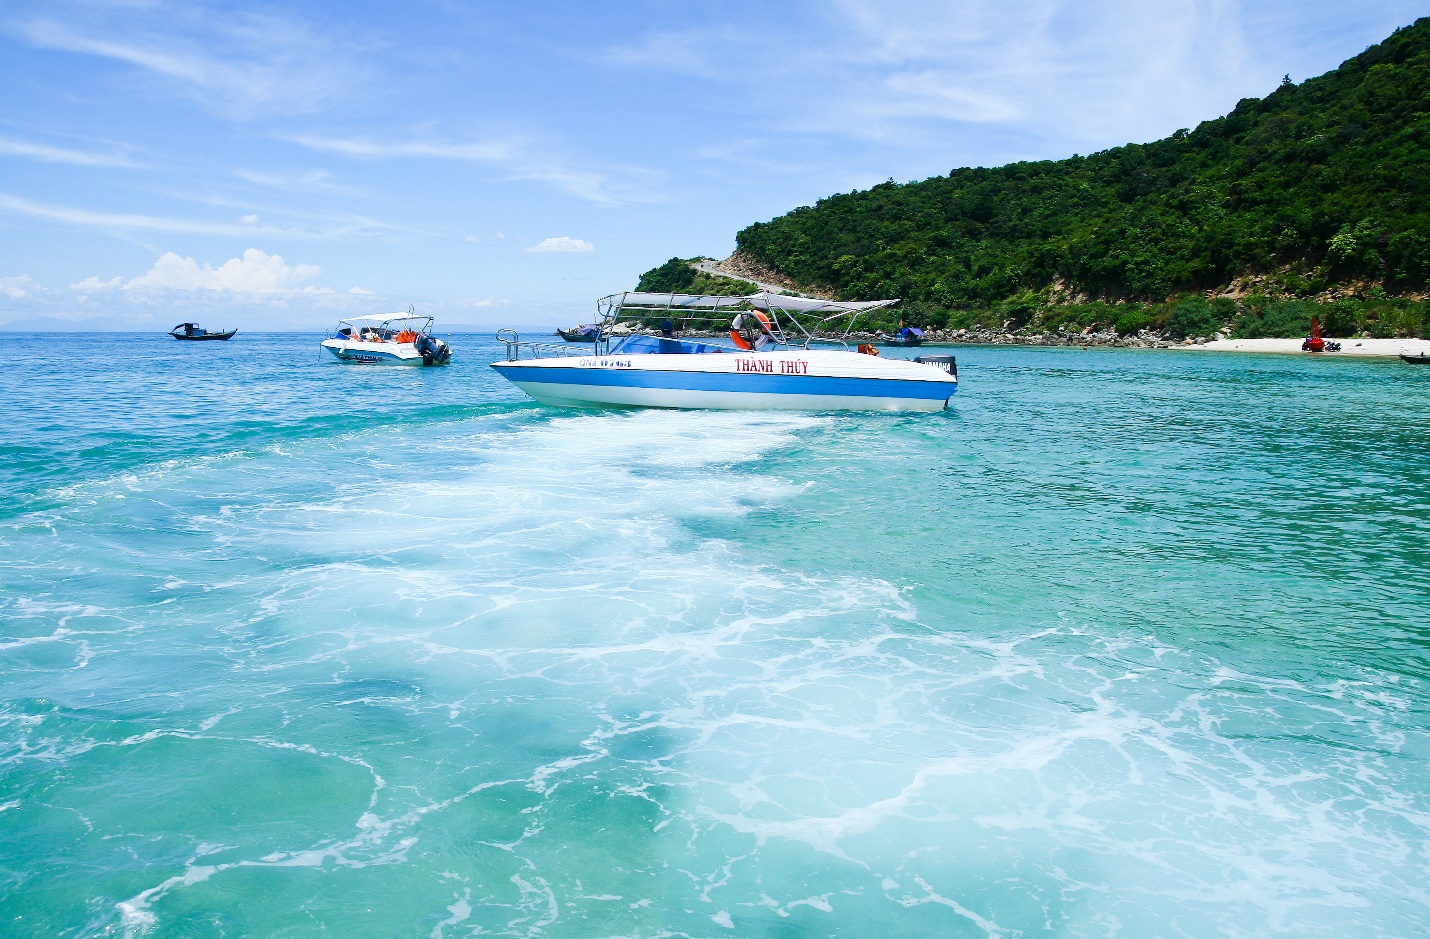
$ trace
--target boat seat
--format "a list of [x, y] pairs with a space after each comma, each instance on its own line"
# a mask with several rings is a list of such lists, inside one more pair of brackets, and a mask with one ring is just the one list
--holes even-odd
[[622, 339], [611, 348], [609, 354], [704, 354], [729, 352], [726, 348], [712, 344], [634, 334]]

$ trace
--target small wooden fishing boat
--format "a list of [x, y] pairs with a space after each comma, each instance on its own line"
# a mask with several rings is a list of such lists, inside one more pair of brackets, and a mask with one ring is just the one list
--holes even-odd
[[923, 330], [915, 327], [902, 327], [896, 334], [883, 338], [884, 345], [894, 347], [916, 347], [922, 345], [925, 339]]
[[168, 334], [177, 340], [198, 341], [221, 341], [231, 339], [237, 332], [236, 328], [225, 331], [210, 332], [195, 323], [182, 323], [172, 329]]
[[1430, 354], [1424, 353], [1413, 355], [1409, 355], [1401, 352], [1399, 356], [1401, 360], [1409, 364], [1424, 365], [1430, 364]]
[[581, 325], [565, 330], [558, 329], [555, 333], [568, 343], [596, 343], [600, 336], [600, 329], [592, 325]]

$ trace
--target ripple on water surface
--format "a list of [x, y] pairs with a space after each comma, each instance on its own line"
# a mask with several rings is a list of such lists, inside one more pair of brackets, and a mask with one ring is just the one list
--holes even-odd
[[8, 498], [0, 524], [0, 916], [6, 935], [869, 935], [1409, 935], [1430, 930], [1426, 669], [1426, 470], [1417, 448], [1430, 426], [1429, 383], [1389, 364], [1247, 357], [958, 349], [965, 386], [947, 414], [575, 413], [535, 408], [489, 374], [490, 343], [460, 336], [453, 368], [394, 373], [323, 363], [308, 337], [247, 337], [207, 360], [142, 337], [84, 339], [68, 375], [40, 360], [0, 375], [4, 396], [46, 391], [30, 433], [6, 438]]

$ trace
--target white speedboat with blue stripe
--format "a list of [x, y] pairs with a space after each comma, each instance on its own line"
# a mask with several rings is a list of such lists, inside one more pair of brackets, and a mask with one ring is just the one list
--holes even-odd
[[[493, 363], [493, 368], [536, 400], [554, 406], [764, 409], [942, 410], [957, 388], [956, 364], [951, 356], [926, 356], [914, 361], [882, 357], [870, 345], [851, 351], [846, 342], [856, 315], [897, 301], [839, 302], [761, 293], [743, 297], [626, 293], [602, 299], [601, 338], [588, 350], [523, 341], [514, 331], [504, 330], [497, 335], [507, 346], [506, 360]], [[677, 338], [694, 323], [728, 322], [734, 314], [730, 344]], [[653, 336], [623, 328], [622, 317], [646, 324], [659, 320], [663, 335]], [[817, 336], [818, 326], [845, 319], [843, 338], [830, 340]]]

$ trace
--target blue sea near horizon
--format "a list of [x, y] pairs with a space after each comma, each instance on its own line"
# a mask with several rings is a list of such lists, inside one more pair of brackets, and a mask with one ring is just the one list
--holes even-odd
[[375, 369], [325, 360], [314, 336], [241, 334], [232, 343], [184, 344], [156, 335], [1, 336], [0, 563], [0, 935], [17, 937], [898, 936], [1406, 936], [1430, 933], [1430, 370], [1384, 361], [1148, 351], [957, 347], [962, 389], [943, 414], [575, 411], [539, 407], [487, 368], [500, 349], [489, 336], [454, 336], [455, 364], [443, 369]]

